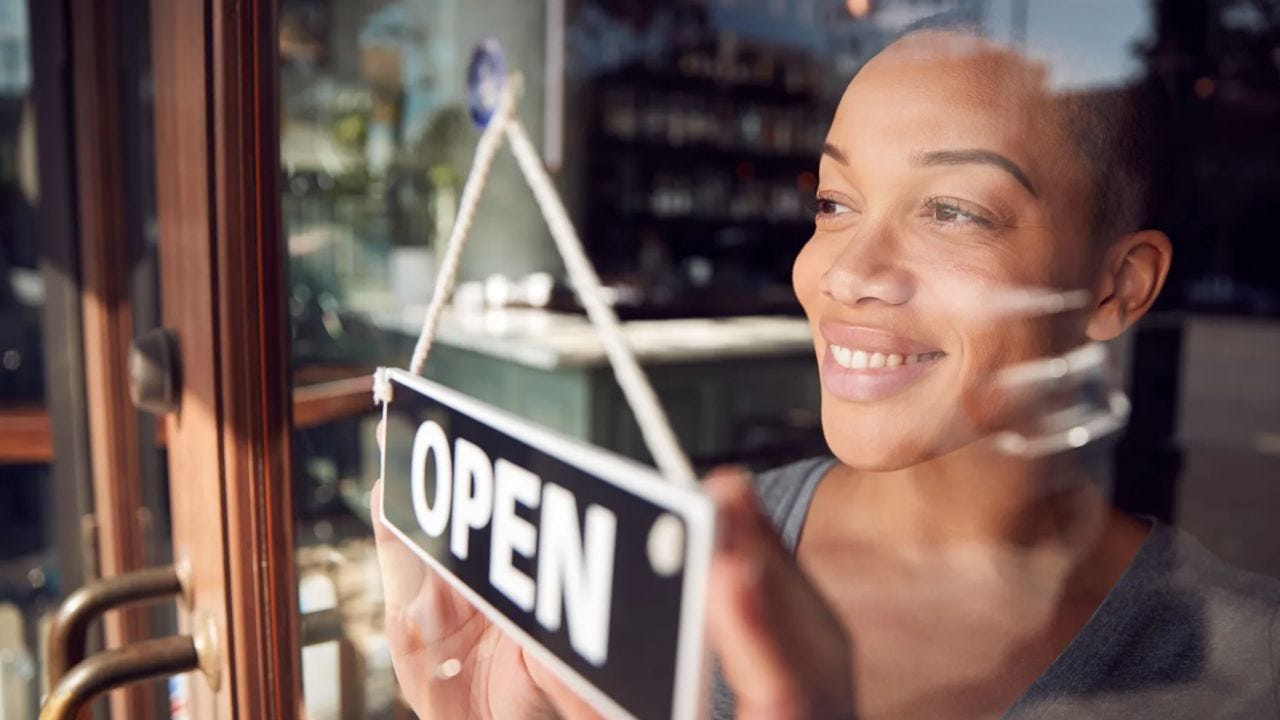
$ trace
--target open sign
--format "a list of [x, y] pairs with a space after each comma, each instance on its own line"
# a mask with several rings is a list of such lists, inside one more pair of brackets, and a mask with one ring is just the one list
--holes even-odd
[[705, 706], [706, 663], [702, 633], [704, 596], [714, 528], [714, 509], [708, 497], [665, 481], [653, 470], [622, 457], [540, 427], [437, 384], [399, 370], [387, 370], [393, 393], [384, 405], [383, 520], [392, 531], [465, 596], [598, 709], [612, 717], [695, 718]]

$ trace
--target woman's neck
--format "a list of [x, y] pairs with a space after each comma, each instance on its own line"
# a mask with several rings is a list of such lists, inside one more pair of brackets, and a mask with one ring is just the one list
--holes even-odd
[[935, 553], [944, 548], [1043, 549], [1081, 549], [1093, 546], [1113, 521], [1113, 511], [1097, 484], [1099, 461], [1075, 452], [1046, 459], [1028, 460], [1002, 455], [985, 443], [976, 443], [917, 466], [889, 472], [869, 472], [838, 464], [820, 487], [822, 506], [855, 514], [859, 522], [839, 524], [849, 530], [905, 553]]

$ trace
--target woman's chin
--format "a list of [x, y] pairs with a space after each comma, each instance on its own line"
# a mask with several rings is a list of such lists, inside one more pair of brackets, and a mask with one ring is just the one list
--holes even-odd
[[869, 472], [890, 472], [910, 467], [932, 459], [931, 454], [895, 443], [886, 443], [884, 437], [861, 441], [845, 432], [833, 437], [830, 433], [826, 433], [827, 443], [832, 452], [844, 465], [854, 469]]
[[861, 418], [856, 422], [847, 417], [831, 417], [824, 406], [823, 419], [824, 437], [832, 453], [845, 465], [851, 468], [868, 472], [892, 472], [929, 462], [965, 445], [964, 441], [934, 432], [933, 424], [923, 421], [919, 423], [903, 422], [903, 418]]

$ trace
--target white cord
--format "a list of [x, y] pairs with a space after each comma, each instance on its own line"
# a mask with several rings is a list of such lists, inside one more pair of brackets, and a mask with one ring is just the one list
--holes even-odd
[[619, 385], [636, 416], [642, 435], [657, 466], [669, 478], [691, 486], [696, 481], [692, 468], [680, 447], [666, 415], [623, 335], [615, 312], [602, 298], [600, 281], [586, 255], [581, 242], [562, 202], [534, 147], [517, 119], [513, 118], [506, 124], [506, 135], [517, 161], [536, 199], [563, 259], [571, 282], [601, 339]]
[[421, 375], [425, 366], [443, 308], [453, 290], [464, 245], [473, 224], [480, 197], [488, 178], [495, 155], [502, 141], [502, 129], [513, 117], [517, 95], [521, 92], [522, 78], [516, 73], [504, 86], [498, 105], [478, 141], [471, 170], [465, 183], [458, 210], [437, 275], [434, 291], [425, 316], [423, 326], [412, 356], [409, 369], [412, 374]]
[[612, 308], [603, 300], [601, 285], [563, 204], [534, 147], [514, 114], [515, 102], [522, 85], [521, 76], [515, 72], [505, 85], [498, 106], [479, 140], [471, 171], [463, 190], [459, 208], [437, 276], [436, 285], [410, 365], [410, 373], [422, 374], [444, 305], [453, 289], [463, 246], [471, 229], [479, 199], [504, 132], [523, 174], [533, 193], [566, 267], [570, 280], [602, 342], [624, 396], [635, 414], [644, 440], [660, 471], [669, 479], [692, 486], [696, 478], [688, 459], [681, 449], [664, 411], [622, 333], [618, 319]]

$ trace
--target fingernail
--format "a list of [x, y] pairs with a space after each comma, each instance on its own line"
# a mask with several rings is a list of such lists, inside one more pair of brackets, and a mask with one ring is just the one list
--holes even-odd
[[451, 658], [438, 665], [435, 673], [437, 678], [445, 680], [451, 679], [459, 674], [461, 670], [461, 662], [455, 658]]

